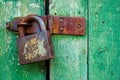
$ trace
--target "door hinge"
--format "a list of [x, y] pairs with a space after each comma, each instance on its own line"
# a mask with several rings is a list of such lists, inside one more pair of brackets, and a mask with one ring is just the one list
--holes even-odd
[[[79, 17], [72, 17], [58, 16], [46, 15], [44, 16], [39, 16], [44, 22], [47, 27], [47, 30], [50, 31], [51, 34], [58, 34], [62, 35], [60, 34], [73, 35], [84, 35], [85, 33], [85, 18]], [[11, 31], [13, 31], [17, 33], [18, 33], [18, 25], [22, 19], [23, 18], [25, 17], [17, 17], [19, 18], [14, 18], [13, 20], [6, 23], [6, 28]], [[30, 33], [32, 32], [28, 30], [24, 33]], [[30, 14], [29, 16], [31, 16]]]

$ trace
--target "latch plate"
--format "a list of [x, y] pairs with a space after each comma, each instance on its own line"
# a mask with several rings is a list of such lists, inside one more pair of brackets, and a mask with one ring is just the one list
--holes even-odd
[[[71, 17], [57, 16], [48, 15], [44, 16], [38, 16], [41, 17], [44, 22], [47, 27], [48, 25], [47, 30], [49, 30], [51, 34], [57, 34], [62, 35], [60, 34], [71, 35], [84, 35], [85, 33], [85, 18], [77, 17]], [[8, 30], [9, 30], [13, 31], [18, 32], [18, 27], [17, 26], [23, 17], [18, 17], [20, 18], [15, 18], [15, 19], [9, 22], [7, 22], [6, 26]], [[31, 33], [28, 31], [30, 30], [26, 31], [26, 33]]]

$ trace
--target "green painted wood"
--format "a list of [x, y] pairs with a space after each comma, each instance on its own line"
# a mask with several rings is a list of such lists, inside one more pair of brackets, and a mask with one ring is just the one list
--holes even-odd
[[[87, 36], [78, 36], [62, 35], [52, 35], [52, 40], [55, 52], [55, 59], [51, 60], [50, 71], [50, 79], [53, 80], [87, 80]], [[63, 16], [72, 16], [83, 17], [87, 18], [86, 13], [87, 0], [52, 0], [51, 4], [50, 5], [50, 14], [54, 15]]]
[[90, 23], [89, 28], [89, 77], [90, 79], [88, 80], [120, 80], [120, 0], [89, 0], [89, 25]]
[[8, 20], [12, 20], [15, 17], [21, 16], [25, 16], [32, 13], [36, 13], [40, 15], [43, 15], [44, 13], [44, 4], [43, 0], [0, 0], [0, 80], [45, 80], [45, 74], [46, 74], [45, 70], [45, 66], [44, 62], [40, 63], [36, 63], [27, 65], [20, 65], [18, 59], [18, 55], [16, 43], [17, 36], [13, 33], [6, 30], [5, 26], [5, 22]]

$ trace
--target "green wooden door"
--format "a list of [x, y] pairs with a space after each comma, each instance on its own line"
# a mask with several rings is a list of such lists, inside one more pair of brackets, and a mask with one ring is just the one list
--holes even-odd
[[[52, 40], [55, 52], [55, 59], [51, 60], [50, 63], [50, 80], [119, 80], [120, 78], [120, 56], [119, 52], [120, 48], [120, 32], [119, 34], [120, 25], [119, 20], [120, 22], [120, 1], [118, 0], [111, 0], [107, 1], [103, 0], [50, 0], [49, 12], [53, 15], [85, 17], [86, 19], [86, 34], [83, 36], [58, 35], [52, 35]], [[15, 17], [29, 15], [27, 14], [35, 13], [40, 15], [44, 15], [44, 0], [0, 0], [0, 80], [45, 80], [46, 78], [45, 74], [46, 76], [45, 62], [37, 63], [27, 65], [23, 65], [25, 66], [19, 64], [18, 55], [16, 44], [16, 40], [17, 36], [13, 33], [9, 32], [5, 29], [5, 23], [7, 20], [11, 20]]]
[[89, 79], [92, 80], [120, 80], [120, 30], [120, 0], [89, 0]]
[[120, 47], [120, 1], [118, 0], [106, 0], [108, 1], [102, 0], [52, 0], [52, 2], [50, 5], [50, 14], [55, 15], [74, 16], [82, 17], [83, 15], [86, 19], [86, 35], [84, 36], [70, 36], [62, 35], [64, 36], [56, 35], [52, 36], [55, 52], [55, 56], [57, 57], [53, 60], [51, 60], [51, 66], [50, 70], [51, 80], [120, 80], [120, 53], [119, 55]]
[[44, 1], [42, 0], [0, 0], [0, 80], [45, 80], [46, 71], [44, 67], [44, 62], [40, 63], [36, 63], [27, 65], [20, 65], [18, 59], [18, 55], [16, 43], [17, 36], [12, 33], [13, 32], [8, 32], [5, 27], [5, 24], [7, 20], [12, 20], [14, 17], [25, 16], [32, 13], [42, 15], [44, 14]]
[[[55, 52], [55, 59], [51, 60], [50, 73], [50, 79], [53, 80], [87, 80], [87, 34], [83, 35], [85, 36], [79, 36], [63, 35], [53, 35], [52, 38], [54, 48]], [[55, 15], [69, 16], [84, 17], [87, 19], [87, 0], [52, 0], [52, 3], [50, 5], [50, 14]]]

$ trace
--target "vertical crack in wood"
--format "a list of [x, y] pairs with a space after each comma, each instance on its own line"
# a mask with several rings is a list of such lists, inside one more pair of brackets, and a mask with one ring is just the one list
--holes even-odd
[[45, 0], [45, 15], [49, 15], [49, 0]]
[[87, 80], [89, 80], [89, 0], [87, 0]]
[[[47, 60], [46, 63], [46, 80], [50, 80], [50, 60]], [[45, 15], [49, 15], [49, 0], [45, 0]], [[47, 24], [46, 29], [48, 29], [48, 21], [47, 19]]]

